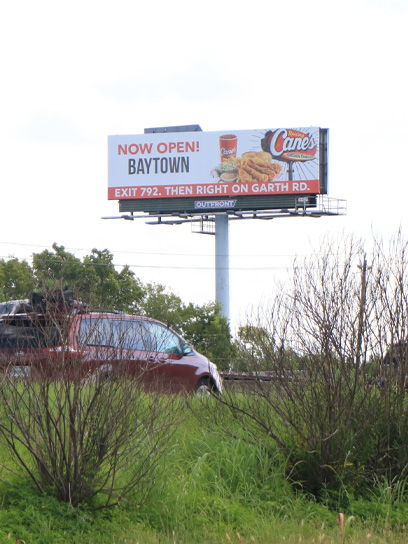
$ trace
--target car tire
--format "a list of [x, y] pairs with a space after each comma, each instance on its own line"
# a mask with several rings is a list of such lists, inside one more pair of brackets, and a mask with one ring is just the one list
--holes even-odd
[[201, 378], [198, 382], [195, 388], [195, 394], [200, 397], [209, 397], [214, 390], [209, 378]]

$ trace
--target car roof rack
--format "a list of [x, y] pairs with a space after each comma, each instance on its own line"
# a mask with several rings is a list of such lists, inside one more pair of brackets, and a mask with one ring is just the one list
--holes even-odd
[[122, 311], [109, 309], [88, 309], [81, 313], [101, 313], [105, 314], [108, 313], [113, 314], [126, 315], [126, 313]]

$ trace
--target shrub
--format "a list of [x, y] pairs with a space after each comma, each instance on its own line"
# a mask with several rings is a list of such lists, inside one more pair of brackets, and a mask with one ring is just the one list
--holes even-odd
[[[139, 378], [117, 373], [107, 377], [100, 366], [89, 374], [84, 374], [84, 355], [66, 348], [64, 319], [55, 319], [54, 324], [59, 330], [63, 346], [42, 349], [34, 350], [29, 374], [19, 377], [12, 371], [3, 373], [0, 390], [0, 435], [13, 457], [34, 482], [40, 492], [54, 492], [58, 498], [75, 506], [85, 502], [99, 508], [117, 505], [126, 497], [133, 496], [142, 503], [154, 481], [154, 471], [166, 445], [180, 417], [178, 403], [183, 401], [174, 396], [157, 394], [143, 390]], [[103, 363], [109, 366], [109, 351], [105, 350]], [[43, 328], [44, 335], [52, 327]]]
[[[248, 371], [252, 373], [253, 381], [247, 382], [243, 395], [229, 391], [218, 401], [221, 406], [213, 415], [220, 421], [231, 414], [243, 424], [255, 443], [261, 443], [272, 453], [277, 445], [288, 461], [288, 475], [297, 485], [319, 497], [327, 496], [327, 488], [337, 492], [350, 485], [359, 494], [367, 493], [378, 477], [386, 477], [391, 481], [404, 480], [408, 457], [408, 407], [406, 393], [408, 299], [407, 244], [399, 233], [386, 252], [382, 243], [375, 241], [372, 259], [368, 264], [362, 243], [350, 238], [337, 247], [329, 240], [310, 261], [294, 262], [291, 285], [281, 287], [269, 307], [262, 308], [248, 320], [245, 330], [253, 356], [246, 358]], [[380, 375], [373, 378], [368, 371], [372, 361], [379, 361]], [[390, 345], [396, 347], [388, 359], [396, 360], [396, 364], [384, 365], [384, 358]], [[264, 369], [269, 371], [274, 381], [265, 381]], [[230, 425], [225, 427], [226, 432], [235, 433]]]

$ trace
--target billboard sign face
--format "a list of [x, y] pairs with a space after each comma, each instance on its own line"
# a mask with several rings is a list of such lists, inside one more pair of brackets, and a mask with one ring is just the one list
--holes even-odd
[[114, 200], [165, 199], [194, 198], [198, 200], [215, 197], [226, 200], [241, 196], [317, 194], [321, 192], [320, 167], [320, 129], [315, 127], [212, 132], [177, 132], [108, 136], [108, 199]]

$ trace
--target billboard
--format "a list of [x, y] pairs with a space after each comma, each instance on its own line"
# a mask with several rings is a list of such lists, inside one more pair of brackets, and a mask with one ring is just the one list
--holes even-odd
[[146, 202], [165, 199], [193, 199], [199, 201], [214, 199], [227, 200], [231, 198], [288, 195], [314, 195], [327, 192], [327, 130], [316, 127], [301, 128], [284, 128], [236, 131], [154, 133], [135, 135], [117, 135], [108, 137], [108, 199], [124, 201], [129, 200]]

